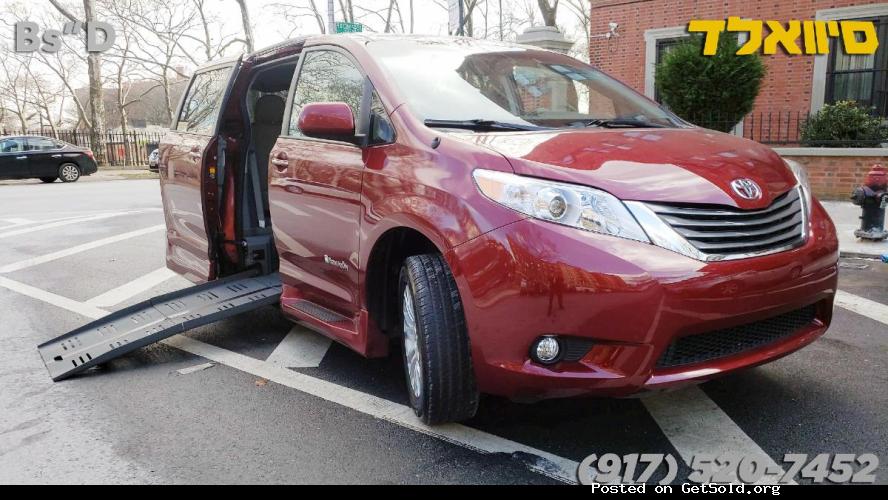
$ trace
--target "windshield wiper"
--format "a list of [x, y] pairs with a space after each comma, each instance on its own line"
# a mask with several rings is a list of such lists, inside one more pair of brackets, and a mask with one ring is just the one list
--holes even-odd
[[627, 118], [616, 118], [612, 119], [596, 119], [585, 121], [580, 121], [571, 123], [572, 126], [597, 127], [614, 128], [668, 128], [668, 126], [644, 120]]
[[425, 125], [429, 127], [465, 129], [472, 130], [487, 130], [494, 131], [498, 130], [509, 131], [522, 131], [549, 130], [549, 128], [532, 125], [503, 122], [499, 121], [482, 119], [460, 120], [450, 120], [428, 119], [424, 121]]

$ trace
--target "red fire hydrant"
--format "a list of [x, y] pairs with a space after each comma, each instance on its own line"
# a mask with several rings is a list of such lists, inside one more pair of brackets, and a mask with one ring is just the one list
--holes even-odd
[[888, 204], [888, 169], [877, 163], [867, 175], [863, 186], [857, 187], [851, 195], [851, 199], [854, 204], [862, 207], [861, 226], [854, 234], [859, 238], [878, 241], [888, 238], [888, 231], [884, 229], [885, 215], [885, 209]]

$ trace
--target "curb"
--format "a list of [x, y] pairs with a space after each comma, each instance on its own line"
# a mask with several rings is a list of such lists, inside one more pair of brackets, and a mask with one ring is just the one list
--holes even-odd
[[871, 254], [859, 252], [855, 252], [839, 251], [839, 258], [846, 258], [863, 259], [881, 261], [881, 254]]

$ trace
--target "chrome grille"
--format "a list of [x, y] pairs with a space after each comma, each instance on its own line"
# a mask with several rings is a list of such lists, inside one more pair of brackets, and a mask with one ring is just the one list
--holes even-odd
[[779, 196], [768, 208], [757, 210], [744, 210], [731, 207], [717, 206], [646, 204], [652, 211], [703, 254], [725, 258], [734, 258], [778, 252], [797, 246], [804, 242], [805, 208], [798, 188]]

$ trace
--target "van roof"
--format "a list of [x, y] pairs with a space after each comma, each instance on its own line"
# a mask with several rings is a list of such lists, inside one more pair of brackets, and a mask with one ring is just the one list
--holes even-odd
[[249, 58], [257, 57], [259, 58], [268, 56], [280, 50], [307, 44], [314, 45], [326, 42], [334, 43], [345, 38], [360, 44], [364, 44], [376, 41], [399, 41], [404, 43], [425, 44], [445, 43], [449, 44], [458, 43], [465, 46], [499, 48], [523, 48], [535, 50], [545, 50], [538, 47], [502, 41], [471, 38], [460, 36], [439, 36], [408, 34], [351, 33], [330, 35], [324, 34], [293, 38], [258, 50], [250, 54]]

